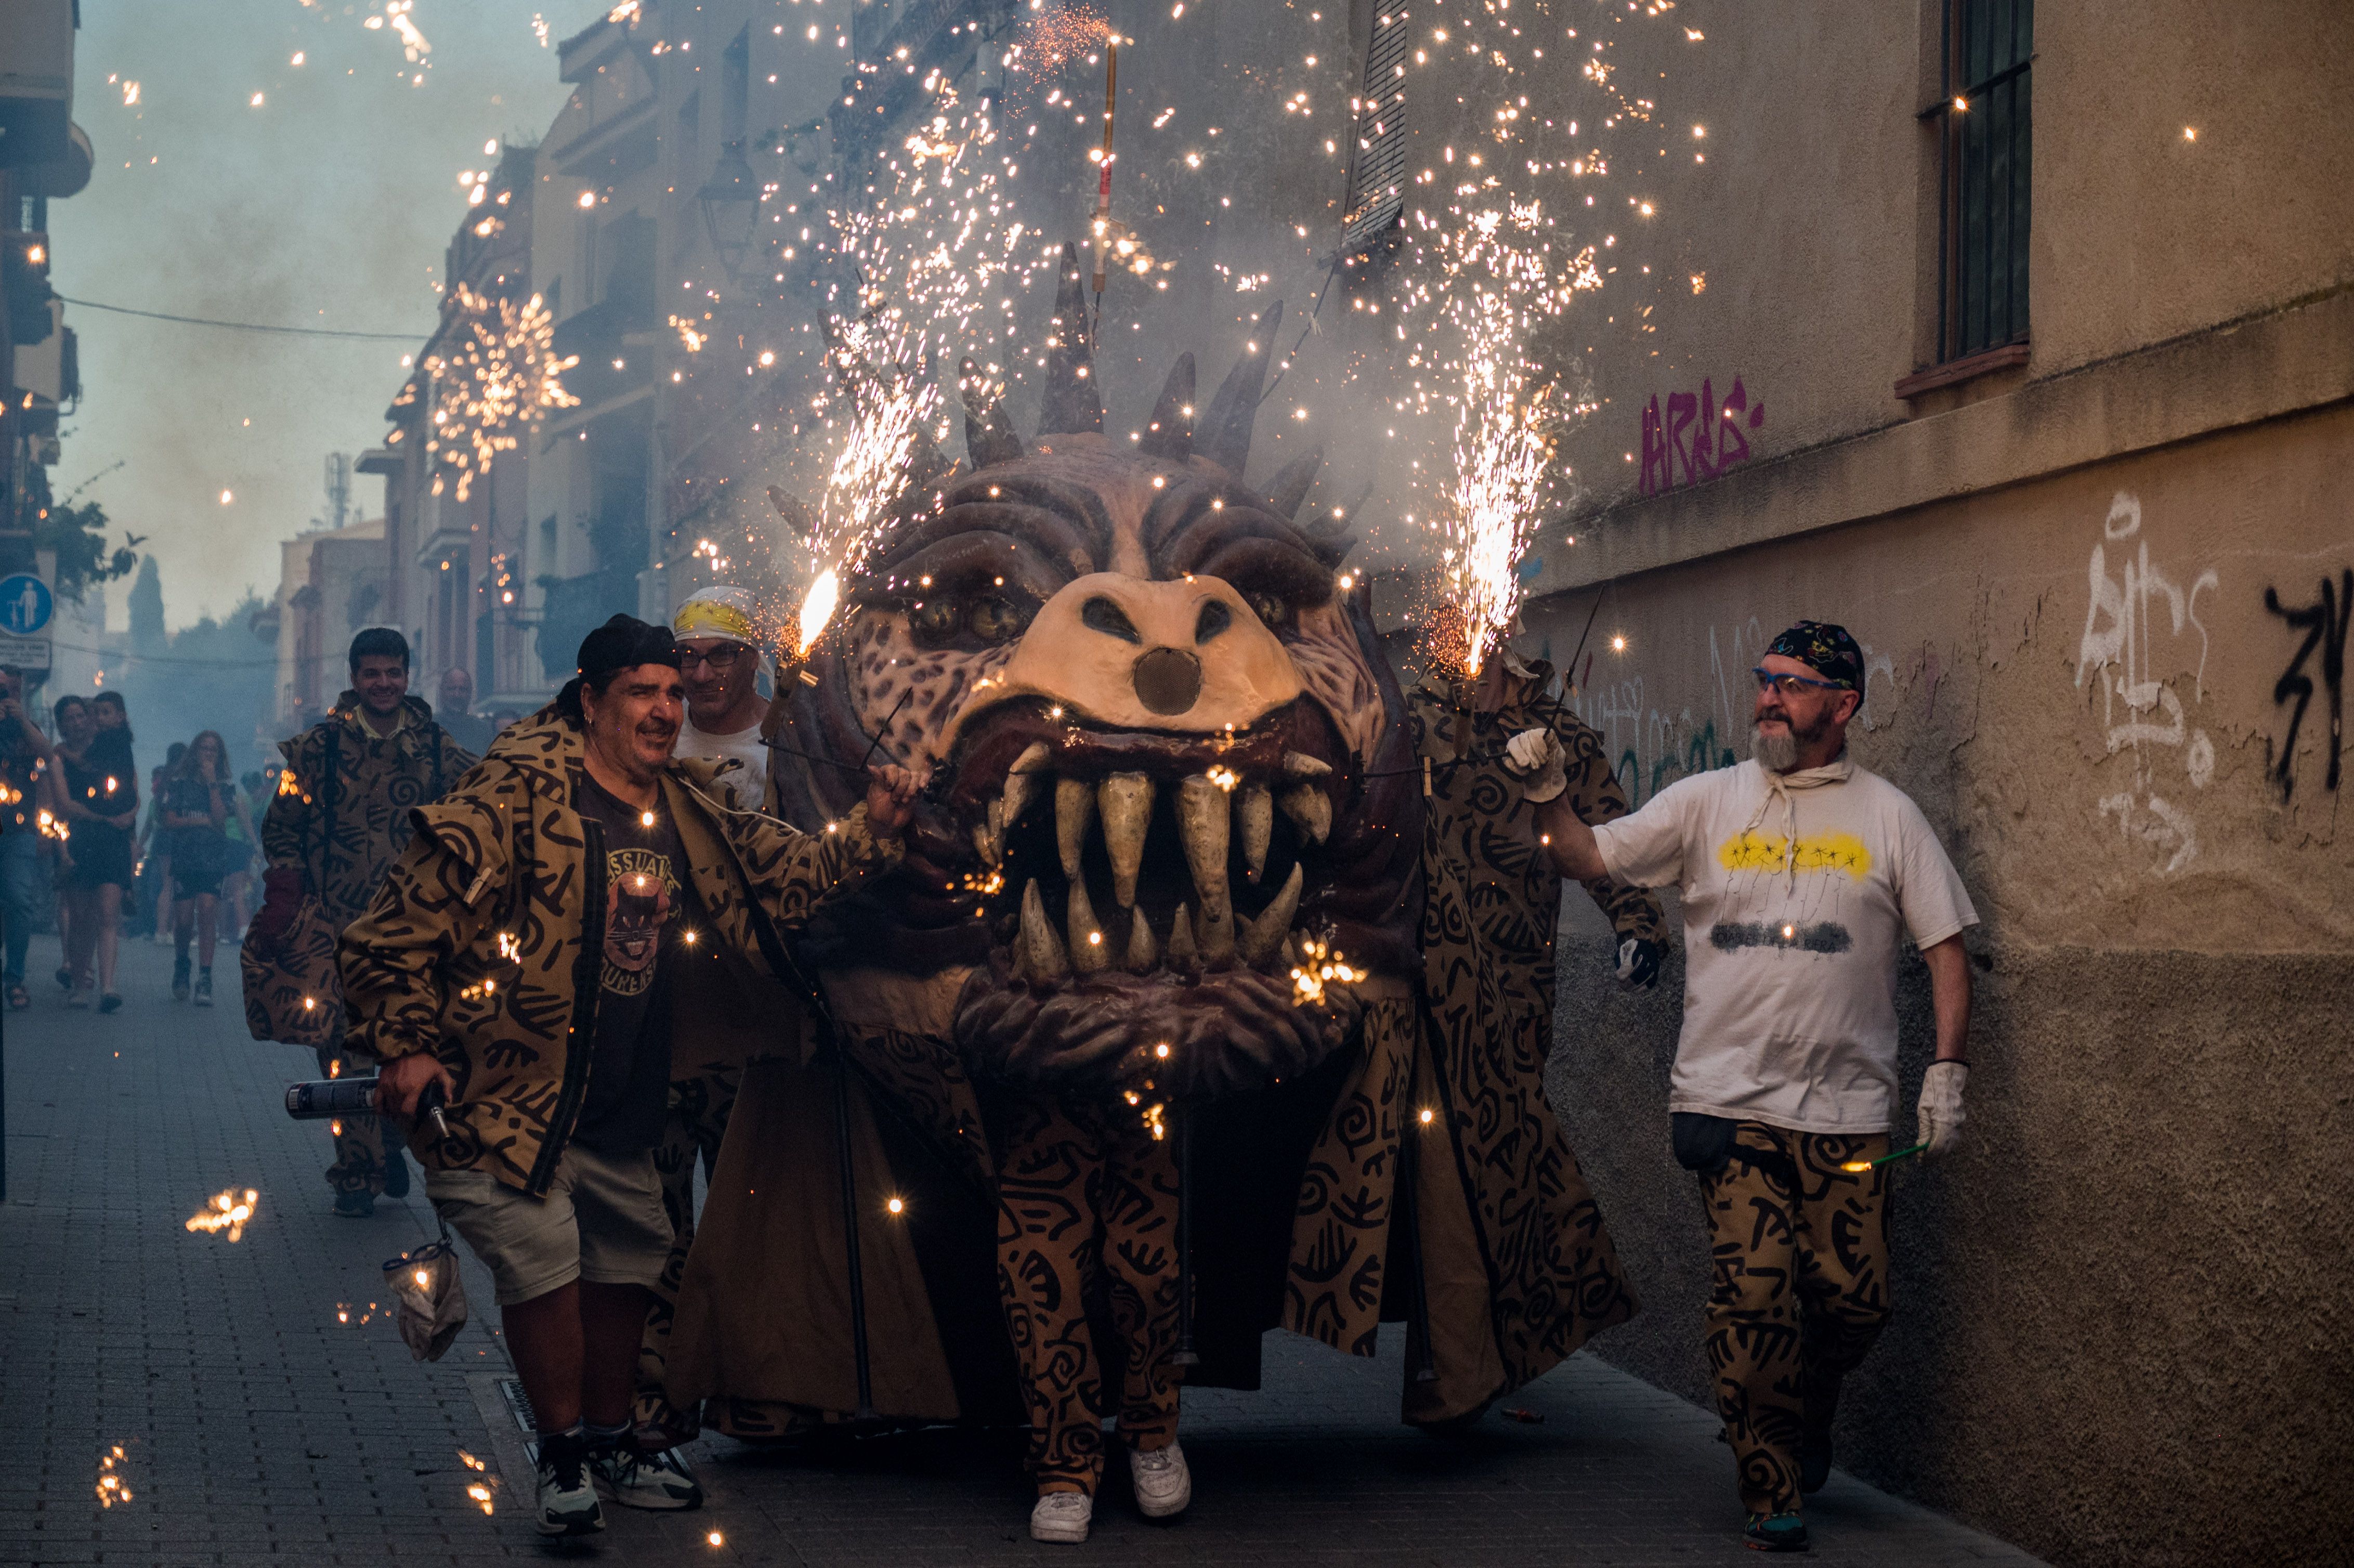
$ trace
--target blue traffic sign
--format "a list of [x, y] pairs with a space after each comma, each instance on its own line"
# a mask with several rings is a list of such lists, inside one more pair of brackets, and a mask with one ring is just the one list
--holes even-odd
[[54, 600], [48, 586], [37, 576], [21, 573], [0, 578], [0, 632], [20, 637], [37, 636], [47, 629], [53, 615]]

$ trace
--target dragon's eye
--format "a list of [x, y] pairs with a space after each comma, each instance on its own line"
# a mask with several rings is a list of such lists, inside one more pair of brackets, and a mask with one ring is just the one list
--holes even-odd
[[973, 633], [985, 643], [993, 645], [1004, 642], [1020, 634], [1027, 623], [1028, 616], [1019, 606], [1005, 599], [992, 597], [976, 600], [970, 609], [969, 620]]
[[912, 613], [913, 627], [919, 637], [928, 642], [942, 643], [953, 638], [959, 630], [963, 618], [960, 605], [951, 599], [935, 599], [917, 604]]
[[1288, 624], [1291, 615], [1291, 606], [1282, 596], [1271, 592], [1258, 591], [1248, 595], [1249, 607], [1269, 629], [1280, 629]]

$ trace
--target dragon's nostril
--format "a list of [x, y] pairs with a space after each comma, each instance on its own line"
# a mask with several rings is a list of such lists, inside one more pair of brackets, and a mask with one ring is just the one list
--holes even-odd
[[1201, 662], [1194, 654], [1181, 649], [1164, 646], [1152, 649], [1136, 659], [1131, 677], [1138, 697], [1149, 710], [1160, 715], [1172, 715], [1183, 713], [1194, 705], [1202, 687]]
[[1087, 599], [1081, 608], [1081, 620], [1087, 627], [1133, 643], [1140, 643], [1143, 641], [1129, 617], [1117, 602], [1108, 597], [1098, 595]]

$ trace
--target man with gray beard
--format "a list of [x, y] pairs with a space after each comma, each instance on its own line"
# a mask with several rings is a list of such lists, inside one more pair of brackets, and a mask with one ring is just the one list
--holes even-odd
[[1525, 731], [1510, 741], [1506, 754], [1564, 876], [1680, 888], [1688, 956], [1685, 1015], [1671, 1081], [1670, 1120], [1678, 1161], [1697, 1173], [1711, 1235], [1714, 1276], [1707, 1312], [1708, 1355], [1754, 1548], [1796, 1552], [1807, 1544], [1799, 1499], [1823, 1486], [1831, 1465], [1831, 1425], [1840, 1382], [1872, 1345], [1889, 1316], [1885, 1171], [1897, 1098], [1896, 965], [1901, 937], [1917, 946], [1932, 975], [1937, 1044], [1917, 1103], [1917, 1145], [1931, 1158], [1953, 1149], [1962, 1123], [1970, 986], [1960, 931], [1978, 920], [1956, 874], [1917, 807], [1895, 787], [1847, 759], [1846, 729], [1862, 705], [1863, 656], [1844, 628], [1804, 620], [1777, 638], [1758, 667], [1752, 762], [1681, 779], [1627, 817], [1589, 827], [1567, 805], [1560, 743], [1550, 730]]

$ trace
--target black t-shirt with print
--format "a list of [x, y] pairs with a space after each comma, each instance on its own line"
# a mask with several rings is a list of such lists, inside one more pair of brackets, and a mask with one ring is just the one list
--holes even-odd
[[658, 803], [650, 814], [620, 800], [584, 776], [580, 804], [582, 814], [601, 823], [607, 859], [604, 956], [588, 1083], [574, 1139], [601, 1155], [620, 1156], [641, 1153], [657, 1143], [667, 1102], [671, 1056], [669, 987], [673, 982], [681, 932], [700, 920], [684, 850], [669, 815]]

